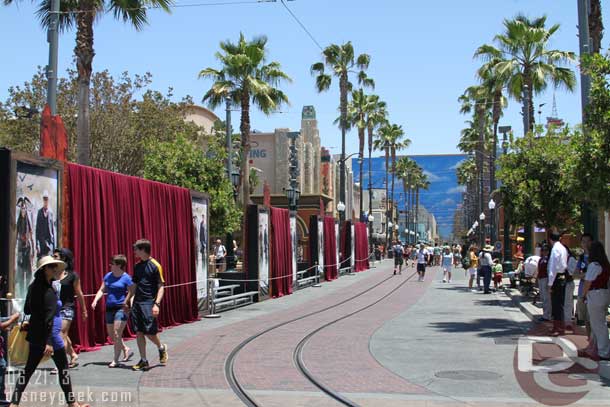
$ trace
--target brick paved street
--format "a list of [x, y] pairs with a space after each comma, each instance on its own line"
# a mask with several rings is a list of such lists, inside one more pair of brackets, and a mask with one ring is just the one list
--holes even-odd
[[[124, 369], [109, 369], [105, 366], [111, 351], [110, 347], [81, 355], [81, 366], [73, 370], [75, 390], [83, 393], [93, 405], [118, 407], [183, 405], [192, 406], [243, 406], [230, 389], [224, 371], [225, 360], [234, 347], [245, 339], [273, 325], [299, 317], [344, 301], [342, 305], [288, 324], [261, 336], [244, 347], [235, 361], [236, 376], [247, 390], [262, 406], [336, 406], [340, 404], [321, 392], [299, 372], [293, 359], [293, 350], [301, 339], [314, 329], [374, 303], [386, 294], [392, 293], [374, 305], [321, 330], [303, 348], [303, 360], [307, 369], [327, 386], [362, 406], [494, 406], [539, 405], [519, 387], [512, 368], [517, 338], [535, 326], [504, 294], [484, 295], [467, 291], [462, 269], [457, 271], [452, 284], [440, 283], [438, 269], [430, 269], [425, 283], [418, 283], [412, 268], [390, 278], [392, 265], [387, 260], [378, 268], [300, 291], [292, 295], [224, 313], [219, 320], [204, 320], [164, 331], [162, 337], [170, 346], [170, 362], [165, 366], [157, 366], [143, 374]], [[41, 370], [40, 378], [28, 389], [35, 394], [57, 394], [56, 379]], [[610, 393], [601, 381], [579, 405], [603, 405]], [[39, 399], [21, 403], [25, 406], [60, 405], [43, 403]], [[376, 284], [380, 285], [357, 297], [349, 299]], [[156, 361], [156, 353], [150, 347], [151, 360]]]

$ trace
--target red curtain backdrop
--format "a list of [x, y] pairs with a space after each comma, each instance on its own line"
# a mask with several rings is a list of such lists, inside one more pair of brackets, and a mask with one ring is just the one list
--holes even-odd
[[271, 249], [271, 293], [274, 298], [280, 297], [285, 295], [292, 294], [293, 289], [292, 284], [292, 244], [291, 240], [289, 211], [287, 209], [271, 208]]
[[369, 269], [369, 253], [367, 231], [367, 225], [362, 222], [355, 222], [355, 255], [356, 259], [355, 266], [355, 271], [358, 272]]
[[325, 280], [330, 281], [338, 278], [338, 269], [336, 252], [337, 246], [335, 230], [335, 219], [328, 216], [324, 218], [324, 260]]
[[59, 115], [53, 116], [48, 105], [45, 105], [42, 114], [40, 140], [40, 156], [56, 159], [62, 161], [66, 161], [67, 143], [67, 133], [63, 121]]
[[[192, 209], [190, 192], [186, 189], [74, 164], [67, 164], [69, 201], [70, 205], [70, 236], [75, 257], [75, 270], [80, 274], [83, 292], [87, 294], [94, 294], [98, 289], [104, 275], [108, 272], [111, 256], [121, 253], [128, 257], [128, 274], [133, 275], [134, 256], [132, 245], [137, 239], [146, 238], [152, 242], [152, 256], [162, 264], [166, 286], [195, 281], [195, 254], [193, 247]], [[195, 283], [166, 288], [159, 319], [160, 325], [166, 327], [196, 320], [198, 315]], [[105, 328], [104, 309], [102, 302], [93, 313], [90, 307], [93, 297], [86, 297], [86, 303], [89, 310], [89, 319], [84, 322], [77, 311], [77, 323], [72, 325], [71, 337], [79, 350], [92, 350], [108, 341]]]

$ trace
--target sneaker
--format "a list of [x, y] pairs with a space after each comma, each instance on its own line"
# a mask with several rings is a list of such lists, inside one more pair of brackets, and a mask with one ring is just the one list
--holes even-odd
[[162, 365], [163, 364], [167, 363], [168, 357], [168, 351], [167, 353], [168, 348], [167, 344], [163, 344], [161, 349], [160, 347], [159, 350], [159, 361]]
[[444, 277], [442, 281], [444, 283], [446, 283], [447, 281]]
[[148, 361], [140, 360], [137, 364], [132, 366], [132, 369], [135, 371], [144, 371], [148, 370], [150, 366]]
[[449, 278], [448, 283], [452, 283], [452, 280], [450, 279]]

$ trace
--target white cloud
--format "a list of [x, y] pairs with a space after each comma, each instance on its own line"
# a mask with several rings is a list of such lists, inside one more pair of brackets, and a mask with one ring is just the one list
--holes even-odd
[[450, 194], [457, 193], [461, 193], [466, 192], [466, 187], [464, 186], [459, 185], [459, 186], [454, 187], [447, 190], [447, 193]]

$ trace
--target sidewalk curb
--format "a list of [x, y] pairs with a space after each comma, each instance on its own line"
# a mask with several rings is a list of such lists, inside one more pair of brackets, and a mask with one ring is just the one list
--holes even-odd
[[510, 298], [514, 305], [518, 307], [529, 319], [535, 322], [538, 322], [538, 318], [542, 316], [542, 311], [532, 304], [531, 299], [523, 299], [523, 297], [517, 289], [504, 288], [503, 293], [509, 298]]

